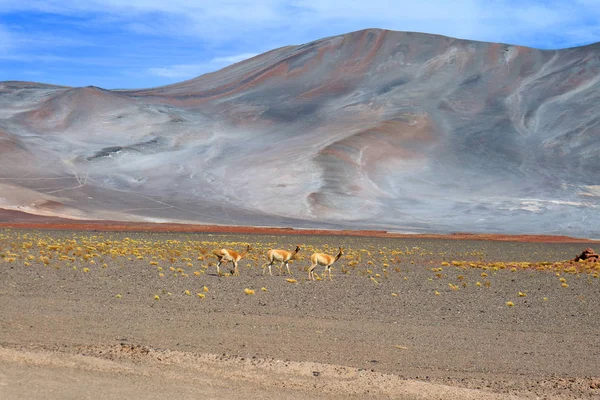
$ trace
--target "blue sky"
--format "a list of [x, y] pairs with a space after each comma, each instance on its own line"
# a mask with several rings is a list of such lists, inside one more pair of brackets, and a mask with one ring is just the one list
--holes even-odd
[[0, 0], [0, 80], [25, 80], [76, 86], [94, 85], [106, 88], [133, 88], [152, 87], [182, 81], [275, 48], [371, 27], [432, 33], [467, 39], [508, 43], [548, 49], [578, 46], [600, 41], [600, 0], [574, 0], [552, 1], [528, 0], [433, 0], [418, 2], [411, 0], [219, 0], [18, 0]]

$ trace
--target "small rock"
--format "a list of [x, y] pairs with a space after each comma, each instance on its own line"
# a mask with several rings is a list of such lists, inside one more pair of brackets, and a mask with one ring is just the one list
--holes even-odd
[[590, 383], [590, 388], [593, 389], [600, 389], [600, 378], [595, 378], [597, 379], [593, 379]]
[[317, 377], [320, 376], [321, 373], [318, 371], [314, 371], [312, 372], [313, 376]]
[[581, 260], [589, 260], [600, 261], [600, 255], [596, 254], [594, 250], [590, 248], [586, 248], [581, 254], [571, 261], [573, 261], [577, 262]]

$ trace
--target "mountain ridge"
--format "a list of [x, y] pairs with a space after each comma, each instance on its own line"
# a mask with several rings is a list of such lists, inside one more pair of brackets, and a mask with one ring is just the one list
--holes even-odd
[[[598, 217], [599, 126], [600, 48], [597, 44], [561, 50], [543, 50], [417, 33], [369, 29], [276, 49], [209, 74], [171, 85], [137, 90], [108, 90], [94, 87], [70, 88], [31, 83], [19, 87], [13, 82], [0, 82], [0, 161], [14, 167], [0, 175], [5, 188], [4, 207], [28, 206], [34, 212], [51, 212], [30, 204], [61, 204], [61, 214], [93, 219], [310, 227], [422, 230], [432, 232], [542, 233], [599, 236]], [[2, 151], [5, 142], [17, 143], [18, 151]], [[19, 157], [32, 163], [19, 163]]]

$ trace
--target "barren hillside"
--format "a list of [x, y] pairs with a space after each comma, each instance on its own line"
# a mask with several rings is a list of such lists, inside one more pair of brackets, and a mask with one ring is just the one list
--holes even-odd
[[68, 218], [334, 228], [379, 229], [416, 232], [476, 232], [565, 234], [600, 238], [600, 89], [600, 44], [556, 51], [545, 51], [510, 45], [460, 40], [441, 36], [379, 30], [364, 30], [300, 45], [277, 49], [196, 79], [160, 88], [110, 91], [95, 87], [71, 88], [24, 82], [0, 82], [0, 208]]

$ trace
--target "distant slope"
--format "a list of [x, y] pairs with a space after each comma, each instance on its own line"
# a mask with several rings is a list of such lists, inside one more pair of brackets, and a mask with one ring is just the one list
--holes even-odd
[[424, 232], [540, 233], [600, 237], [600, 44], [552, 52], [501, 44], [467, 41], [434, 35], [376, 30], [365, 30], [272, 51], [198, 78], [172, 85], [136, 91], [109, 91], [98, 88], [66, 88], [40, 84], [0, 82], [0, 159], [2, 163], [0, 207], [72, 218], [307, 227], [373, 229]]

